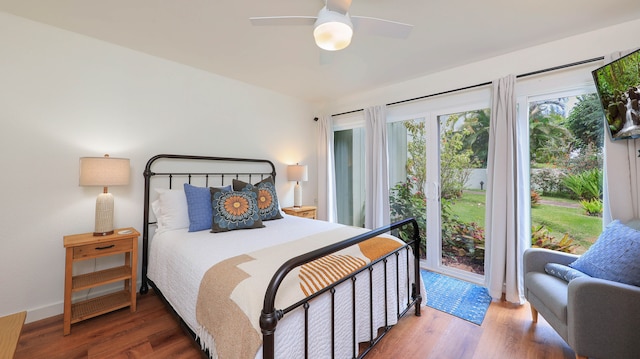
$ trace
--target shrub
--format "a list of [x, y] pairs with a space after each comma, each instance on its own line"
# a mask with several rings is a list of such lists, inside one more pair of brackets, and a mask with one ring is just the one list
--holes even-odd
[[573, 253], [576, 245], [574, 239], [570, 237], [566, 232], [562, 239], [558, 240], [554, 237], [549, 234], [549, 230], [542, 225], [539, 226], [532, 226], [531, 242], [531, 246], [535, 248], [543, 248], [569, 253]]
[[578, 174], [572, 174], [566, 175], [563, 179], [564, 184], [575, 194], [577, 198], [586, 200], [597, 199], [601, 198], [602, 180], [602, 171], [599, 169], [591, 169], [593, 170], [584, 171]]
[[453, 234], [447, 237], [443, 237], [443, 254], [449, 256], [467, 256], [480, 263], [484, 263], [485, 249], [485, 244], [484, 229], [475, 222], [467, 223], [458, 222], [454, 227]]
[[598, 198], [593, 198], [590, 200], [581, 200], [580, 203], [587, 214], [587, 215], [592, 216], [599, 216], [602, 214], [603, 210], [603, 205], [602, 201]]
[[[392, 222], [410, 217], [414, 217], [418, 224], [421, 241], [421, 257], [425, 258], [426, 244], [426, 198], [423, 192], [419, 190], [420, 186], [416, 177], [409, 177], [405, 182], [399, 183], [391, 189], [390, 200], [390, 213]], [[410, 240], [413, 235], [413, 226], [408, 226], [399, 231], [398, 235], [404, 240]]]
[[538, 205], [540, 200], [540, 196], [536, 191], [532, 190], [531, 190], [530, 194], [531, 200], [531, 205], [534, 206]]
[[545, 169], [532, 169], [530, 177], [530, 181], [532, 189], [545, 195], [564, 192], [566, 188], [563, 184], [562, 178], [564, 174], [561, 170], [557, 169], [543, 168]]

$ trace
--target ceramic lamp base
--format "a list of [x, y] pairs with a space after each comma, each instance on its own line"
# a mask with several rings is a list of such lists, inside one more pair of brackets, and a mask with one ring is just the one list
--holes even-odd
[[104, 236], [109, 235], [114, 233], [113, 220], [114, 199], [111, 193], [101, 193], [97, 198], [96, 202], [95, 221], [95, 229], [93, 235], [96, 236]]
[[294, 188], [294, 207], [301, 207], [302, 205], [302, 195], [301, 186], [297, 183]]

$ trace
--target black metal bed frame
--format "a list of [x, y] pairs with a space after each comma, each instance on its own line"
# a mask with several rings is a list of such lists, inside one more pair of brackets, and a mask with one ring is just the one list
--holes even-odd
[[[362, 234], [290, 259], [281, 266], [272, 277], [265, 293], [260, 325], [263, 336], [263, 358], [273, 359], [275, 351], [275, 332], [278, 322], [286, 314], [300, 307], [305, 309], [305, 358], [308, 358], [309, 336], [308, 309], [313, 299], [328, 292], [331, 297], [332, 312], [331, 317], [332, 338], [335, 338], [334, 325], [334, 301], [335, 287], [350, 280], [352, 288], [352, 330], [353, 340], [355, 344], [356, 312], [356, 275], [369, 270], [369, 280], [370, 340], [363, 349], [359, 349], [358, 345], [354, 345], [352, 358], [363, 358], [387, 333], [393, 327], [388, 325], [387, 270], [388, 258], [396, 257], [396, 297], [398, 306], [396, 315], [398, 320], [414, 307], [416, 316], [421, 316], [420, 309], [422, 299], [417, 282], [410, 283], [410, 255], [414, 254], [414, 279], [419, 283], [420, 274], [419, 259], [419, 246], [420, 240], [417, 222], [413, 217]], [[279, 286], [289, 272], [299, 266], [382, 234], [394, 231], [408, 225], [413, 226], [413, 238], [403, 246], [363, 267], [329, 286], [284, 309], [275, 309], [275, 299]], [[196, 339], [195, 334], [177, 314], [154, 283], [147, 278], [149, 246], [149, 226], [156, 223], [150, 220], [150, 204], [151, 176], [163, 176], [169, 179], [168, 188], [172, 187], [173, 176], [186, 176], [189, 184], [193, 177], [204, 177], [207, 186], [211, 177], [219, 177], [223, 186], [225, 178], [249, 177], [250, 181], [253, 176], [263, 178], [270, 175], [275, 179], [276, 173], [274, 164], [270, 160], [203, 156], [161, 154], [153, 157], [146, 164], [144, 174], [145, 190], [144, 194], [142, 280], [140, 294], [147, 294], [150, 284], [180, 320], [182, 325]], [[159, 159], [254, 163], [270, 165], [271, 172], [153, 172], [150, 167]], [[380, 262], [384, 263], [384, 297], [385, 324], [384, 328], [375, 328], [373, 316], [373, 276], [374, 266]], [[399, 258], [403, 251], [406, 258], [406, 286], [399, 283], [405, 278], [399, 278]], [[404, 308], [400, 306], [400, 290], [407, 290], [407, 302]], [[334, 348], [334, 340], [332, 340], [332, 353]]]

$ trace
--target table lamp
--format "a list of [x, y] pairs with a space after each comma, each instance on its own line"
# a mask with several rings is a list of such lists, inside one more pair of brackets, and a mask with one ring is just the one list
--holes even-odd
[[103, 157], [84, 157], [80, 158], [80, 167], [79, 186], [98, 186], [103, 187], [103, 192], [97, 198], [96, 203], [94, 236], [106, 236], [114, 233], [113, 221], [114, 201], [112, 194], [108, 192], [108, 187], [125, 185], [129, 184], [130, 163], [129, 159], [121, 158], [112, 158], [107, 154]]
[[307, 181], [308, 174], [307, 173], [307, 165], [302, 165], [297, 164], [295, 165], [289, 165], [287, 169], [288, 181], [297, 181], [294, 190], [294, 207], [298, 208], [302, 206], [302, 194], [301, 187], [299, 181]]

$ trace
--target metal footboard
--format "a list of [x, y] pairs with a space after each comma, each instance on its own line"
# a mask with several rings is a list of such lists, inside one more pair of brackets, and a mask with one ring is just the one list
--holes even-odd
[[[309, 340], [309, 324], [308, 311], [310, 301], [317, 297], [326, 293], [331, 296], [331, 320], [332, 353], [335, 353], [334, 341], [335, 337], [335, 287], [347, 281], [352, 281], [352, 301], [353, 319], [352, 332], [354, 345], [352, 358], [363, 358], [373, 347], [391, 328], [386, 321], [388, 317], [387, 308], [388, 301], [387, 294], [387, 262], [391, 257], [396, 256], [396, 266], [400, 266], [398, 257], [404, 254], [406, 258], [406, 290], [411, 292], [407, 297], [407, 302], [404, 308], [400, 308], [400, 294], [402, 289], [400, 283], [405, 278], [399, 278], [399, 268], [396, 268], [396, 300], [398, 304], [397, 319], [405, 315], [411, 307], [415, 305], [415, 315], [420, 317], [420, 307], [422, 299], [418, 285], [420, 276], [419, 255], [419, 246], [420, 240], [417, 222], [413, 217], [371, 231], [293, 258], [284, 263], [273, 276], [265, 293], [264, 303], [260, 319], [260, 325], [263, 336], [263, 359], [273, 359], [275, 355], [275, 333], [278, 322], [288, 313], [300, 307], [304, 307], [305, 315], [305, 358], [308, 358]], [[279, 286], [290, 271], [297, 267], [382, 234], [395, 230], [406, 225], [413, 225], [413, 238], [403, 246], [372, 262], [349, 275], [317, 292], [301, 301], [283, 309], [275, 309], [275, 300]], [[355, 311], [356, 291], [356, 276], [363, 271], [369, 271], [370, 325], [370, 340], [361, 351], [356, 340], [356, 315]], [[385, 308], [385, 325], [377, 335], [378, 328], [375, 329], [373, 311], [373, 277], [371, 273], [375, 265], [380, 262], [384, 262]], [[414, 283], [410, 283], [409, 275], [410, 271], [410, 262], [409, 257], [413, 254]]]

